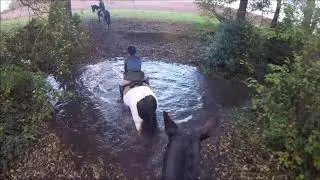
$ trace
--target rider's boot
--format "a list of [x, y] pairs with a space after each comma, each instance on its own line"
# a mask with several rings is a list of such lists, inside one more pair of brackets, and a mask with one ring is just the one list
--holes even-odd
[[120, 85], [119, 85], [120, 99], [119, 101], [122, 102], [123, 100], [123, 95], [124, 87]]

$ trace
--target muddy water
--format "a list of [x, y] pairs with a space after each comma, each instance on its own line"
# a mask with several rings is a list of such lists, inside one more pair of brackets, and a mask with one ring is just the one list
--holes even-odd
[[[119, 97], [118, 84], [122, 77], [123, 65], [122, 58], [116, 58], [116, 61], [106, 60], [96, 64], [84, 66], [77, 80], [78, 86], [79, 98], [61, 106], [57, 112], [57, 117], [54, 126], [74, 151], [80, 163], [82, 158], [93, 156], [102, 156], [107, 152], [114, 155], [125, 169], [128, 176], [134, 178], [152, 179], [157, 178], [161, 175], [161, 167], [164, 148], [167, 141], [166, 136], [161, 132], [159, 136], [152, 140], [141, 139], [137, 134], [131, 116], [129, 108], [117, 101]], [[242, 104], [247, 98], [247, 90], [243, 85], [231, 84], [223, 80], [209, 80], [194, 67], [184, 65], [172, 64], [154, 61], [144, 61], [142, 69], [150, 79], [150, 85], [156, 94], [158, 101], [157, 119], [160, 129], [163, 129], [163, 120], [161, 112], [165, 110], [169, 112], [174, 120], [187, 130], [193, 128], [200, 127], [205, 121], [215, 117], [219, 117], [220, 110], [227, 107]]]

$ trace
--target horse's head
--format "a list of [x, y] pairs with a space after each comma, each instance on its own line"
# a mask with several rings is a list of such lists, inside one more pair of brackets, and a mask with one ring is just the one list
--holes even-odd
[[95, 12], [96, 8], [97, 10], [96, 5], [91, 5], [92, 11], [93, 12]]
[[179, 131], [178, 127], [173, 120], [169, 117], [168, 113], [164, 111], [163, 113], [165, 126], [165, 130], [169, 140], [169, 142], [166, 147], [165, 155], [164, 156], [163, 173], [162, 178], [167, 180], [180, 179], [197, 179], [198, 172], [199, 168], [200, 158], [200, 142], [205, 139], [209, 137], [209, 130], [208, 126], [205, 126], [193, 134], [189, 134]]

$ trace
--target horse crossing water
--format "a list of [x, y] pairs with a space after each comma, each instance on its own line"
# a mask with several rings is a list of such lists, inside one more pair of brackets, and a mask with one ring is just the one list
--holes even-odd
[[[150, 172], [160, 178], [161, 174], [168, 179], [174, 177], [181, 179], [188, 179], [183, 177], [185, 175], [176, 176], [185, 165], [196, 169], [189, 169], [188, 173], [194, 174], [190, 177], [193, 177], [199, 171], [199, 164], [195, 160], [200, 157], [198, 149], [200, 140], [198, 133], [188, 134], [183, 134], [184, 128], [180, 127], [177, 133], [167, 139], [160, 129], [165, 126], [170, 127], [164, 124], [161, 110], [170, 111], [170, 114], [177, 124], [183, 122], [186, 124], [200, 125], [204, 121], [199, 121], [198, 115], [202, 115], [206, 117], [216, 111], [215, 108], [219, 108], [214, 100], [212, 102], [208, 95], [216, 88], [220, 91], [221, 85], [213, 84], [215, 86], [210, 86], [202, 74], [194, 67], [167, 63], [155, 61], [144, 61], [142, 70], [151, 78], [150, 86], [145, 85], [144, 87], [140, 85], [128, 87], [129, 90], [123, 90], [128, 97], [137, 97], [139, 93], [144, 96], [140, 99], [141, 106], [137, 99], [132, 107], [144, 111], [144, 109], [137, 106], [145, 107], [153, 113], [157, 103], [156, 112], [157, 116], [149, 116], [152, 122], [156, 122], [158, 126], [157, 131], [149, 131], [141, 125], [138, 136], [137, 127], [131, 112], [130, 107], [126, 108], [124, 104], [118, 102], [119, 96], [118, 84], [123, 78], [122, 70], [124, 63], [121, 58], [117, 58], [86, 66], [80, 77], [81, 84], [88, 93], [88, 97], [95, 103], [99, 113], [100, 120], [103, 125], [99, 126], [99, 132], [102, 132], [101, 139], [101, 148], [112, 152], [124, 158], [119, 161], [129, 170], [145, 172]], [[178, 160], [174, 159], [174, 154], [179, 154], [185, 156]], [[155, 132], [155, 139], [143, 132]], [[151, 96], [149, 87], [157, 97], [156, 102]], [[236, 87], [226, 83], [228, 90]], [[164, 156], [163, 151], [168, 142], [166, 150], [168, 155]], [[225, 98], [228, 93], [225, 95], [221, 93], [216, 96]], [[183, 162], [185, 161], [195, 163], [187, 165]], [[149, 108], [143, 104], [150, 104]], [[149, 95], [145, 94], [142, 92], [149, 92]], [[142, 120], [144, 115], [139, 116]], [[139, 158], [129, 158], [138, 156]], [[134, 164], [134, 168], [129, 164]], [[143, 138], [145, 134], [147, 138]], [[150, 127], [156, 127], [152, 125]]]

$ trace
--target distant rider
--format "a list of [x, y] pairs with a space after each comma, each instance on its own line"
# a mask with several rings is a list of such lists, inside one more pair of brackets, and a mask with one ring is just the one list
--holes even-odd
[[98, 12], [99, 15], [101, 11], [105, 10], [105, 6], [103, 2], [103, 0], [99, 0], [99, 5], [100, 9], [97, 10]]

